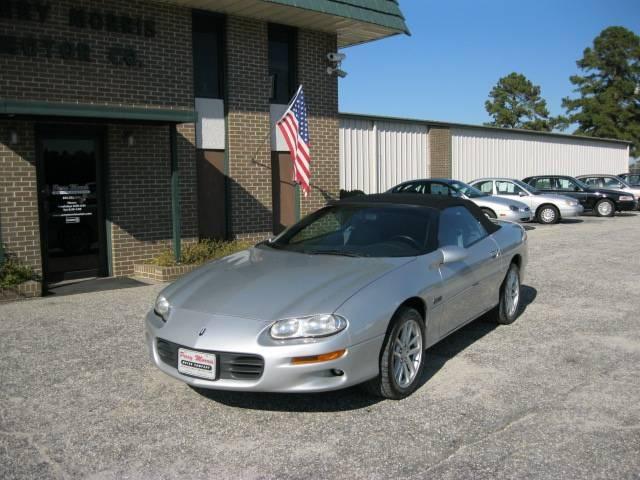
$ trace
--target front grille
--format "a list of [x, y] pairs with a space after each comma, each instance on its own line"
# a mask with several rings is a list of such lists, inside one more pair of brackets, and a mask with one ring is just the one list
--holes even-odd
[[[218, 378], [223, 379], [246, 380], [255, 380], [260, 378], [263, 372], [264, 366], [264, 359], [258, 355], [212, 351], [206, 351], [207, 353], [216, 353], [218, 361]], [[184, 346], [158, 338], [157, 341], [157, 348], [158, 354], [161, 360], [168, 365], [177, 369], [178, 363], [178, 349]], [[183, 347], [191, 349], [191, 347]]]

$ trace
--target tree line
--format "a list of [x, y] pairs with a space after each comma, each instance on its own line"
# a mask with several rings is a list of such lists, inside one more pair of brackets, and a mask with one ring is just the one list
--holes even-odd
[[489, 94], [484, 106], [493, 120], [485, 125], [509, 128], [519, 128], [540, 131], [566, 130], [575, 125], [574, 134], [596, 137], [626, 140], [632, 142], [630, 157], [640, 157], [640, 37], [624, 27], [614, 26], [605, 29], [594, 39], [593, 45], [585, 49], [582, 57], [576, 63], [580, 73], [569, 78], [574, 87], [575, 97], [563, 97], [562, 106], [567, 113], [555, 117], [551, 116], [541, 92], [540, 86], [534, 84], [522, 74], [514, 72], [499, 79]]

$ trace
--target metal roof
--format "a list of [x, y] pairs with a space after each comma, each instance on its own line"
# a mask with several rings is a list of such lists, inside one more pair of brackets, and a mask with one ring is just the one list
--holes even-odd
[[559, 138], [578, 139], [614, 143], [628, 145], [633, 144], [630, 141], [617, 139], [586, 136], [553, 132], [548, 132], [531, 130], [514, 128], [507, 128], [484, 125], [480, 125], [431, 120], [391, 116], [384, 116], [356, 113], [340, 112], [339, 116], [342, 118], [350, 118], [364, 120], [376, 120], [402, 122], [432, 126], [437, 126], [453, 128], [464, 128], [491, 131], [497, 131], [509, 133], [518, 133], [530, 135], [539, 135]]
[[302, 28], [337, 34], [339, 47], [345, 47], [376, 40], [401, 33], [410, 34], [401, 11], [397, 0], [158, 0], [163, 2], [193, 8], [250, 18]]

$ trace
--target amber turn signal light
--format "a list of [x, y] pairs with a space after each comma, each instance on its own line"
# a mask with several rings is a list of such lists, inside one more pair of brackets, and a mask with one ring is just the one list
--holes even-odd
[[341, 357], [346, 353], [346, 349], [340, 350], [324, 354], [292, 358], [292, 364], [296, 365], [314, 363], [324, 362], [337, 359]]

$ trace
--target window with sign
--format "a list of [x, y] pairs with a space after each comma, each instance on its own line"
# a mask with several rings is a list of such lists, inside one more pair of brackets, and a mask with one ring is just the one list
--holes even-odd
[[559, 190], [568, 191], [579, 191], [581, 190], [580, 186], [576, 182], [571, 179], [562, 177], [564, 178], [559, 178], [557, 179], [558, 187]]
[[482, 192], [490, 195], [493, 194], [493, 181], [489, 180], [487, 181], [483, 181], [473, 184], [473, 186]]
[[496, 181], [496, 191], [501, 195], [515, 195], [517, 196], [521, 194], [526, 195], [526, 192], [520, 187], [512, 182], [506, 181]]

